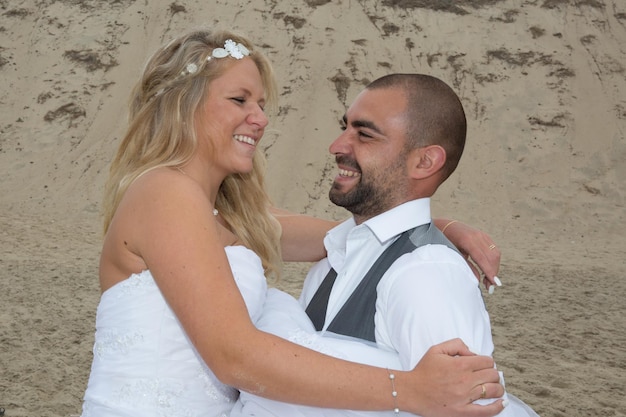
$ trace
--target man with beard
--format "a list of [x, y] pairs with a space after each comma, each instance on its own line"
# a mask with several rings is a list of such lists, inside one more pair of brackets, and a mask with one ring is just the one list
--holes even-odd
[[[316, 329], [322, 336], [365, 341], [382, 350], [398, 353], [400, 369], [412, 369], [431, 346], [458, 337], [476, 354], [492, 356], [493, 346], [490, 323], [478, 282], [464, 258], [432, 223], [429, 201], [439, 187], [456, 169], [465, 145], [467, 125], [462, 103], [452, 89], [442, 81], [432, 76], [417, 74], [393, 74], [375, 80], [359, 94], [344, 116], [343, 132], [330, 146], [330, 152], [335, 155], [338, 171], [329, 194], [331, 202], [352, 212], [352, 218], [329, 231], [324, 241], [328, 256], [312, 268], [307, 277], [300, 300]], [[479, 381], [468, 400], [483, 404], [491, 403], [501, 386], [489, 381]], [[503, 415], [532, 416], [536, 414], [518, 399], [505, 393], [502, 404], [508, 407]], [[393, 371], [389, 371], [392, 388]], [[393, 396], [402, 395], [393, 389]]]
[[[389, 397], [396, 403], [390, 414], [405, 414], [398, 408], [394, 369], [412, 369], [429, 349], [442, 342], [450, 343], [446, 348], [452, 355], [472, 352], [491, 357], [493, 349], [490, 325], [478, 281], [465, 259], [432, 223], [429, 199], [456, 168], [464, 148], [466, 133], [466, 119], [460, 100], [445, 82], [431, 76], [415, 74], [392, 74], [372, 82], [358, 96], [344, 116], [344, 131], [329, 147], [335, 156], [339, 171], [330, 192], [331, 202], [352, 212], [352, 218], [329, 230], [324, 241], [328, 256], [313, 266], [306, 278], [299, 304], [291, 297], [274, 289], [268, 291], [261, 318], [256, 323], [258, 328], [335, 357], [389, 369]], [[524, 403], [503, 391], [503, 382], [491, 359], [488, 368], [473, 371], [466, 387], [469, 393], [460, 404], [447, 397], [444, 415], [471, 416], [537, 416]], [[384, 415], [374, 412], [312, 408], [267, 400], [243, 391], [230, 417], [256, 416], [333, 417]], [[446, 365], [431, 375], [434, 381], [445, 377]], [[455, 366], [461, 369], [466, 357], [457, 356]], [[425, 410], [425, 416], [442, 415], [440, 410]], [[458, 380], [449, 380], [450, 385], [460, 384]], [[443, 229], [456, 226], [449, 222]]]
[[[478, 286], [465, 261], [441, 233], [431, 225], [430, 198], [457, 166], [465, 145], [466, 121], [462, 105], [456, 94], [442, 81], [431, 76], [414, 74], [393, 74], [374, 81], [359, 95], [344, 116], [344, 131], [329, 147], [335, 156], [339, 172], [328, 195], [333, 203], [350, 211], [352, 218], [331, 230], [324, 241], [329, 256], [312, 268], [305, 282], [301, 300], [318, 331], [329, 331], [368, 340], [391, 350], [405, 352], [404, 365], [422, 354], [414, 349], [413, 337], [422, 338], [424, 318], [437, 318], [438, 335], [447, 327], [458, 327], [453, 307], [469, 299], [471, 308], [463, 314], [464, 321], [484, 311]], [[450, 301], [455, 301], [441, 315], [433, 314]], [[478, 317], [471, 322], [475, 325], [482, 322]], [[435, 304], [437, 308], [423, 308]], [[469, 346], [481, 351], [480, 346]]]

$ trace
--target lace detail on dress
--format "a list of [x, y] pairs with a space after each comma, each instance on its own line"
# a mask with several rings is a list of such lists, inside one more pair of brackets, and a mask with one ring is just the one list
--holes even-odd
[[119, 288], [119, 292], [117, 294], [117, 298], [124, 297], [130, 295], [136, 296], [146, 292], [150, 291], [157, 286], [151, 275], [148, 270], [145, 270], [140, 273], [131, 275], [128, 279], [123, 281], [118, 284]]
[[183, 384], [157, 378], [155, 379], [143, 379], [127, 384], [121, 386], [114, 401], [126, 405], [145, 407], [148, 408], [155, 407], [159, 416], [178, 417], [192, 417], [196, 414], [185, 407], [185, 405], [180, 403], [179, 399], [183, 393], [185, 388]]
[[222, 401], [228, 403], [233, 403], [238, 399], [239, 393], [235, 388], [222, 384], [206, 365], [202, 364], [201, 368], [198, 371], [197, 377], [202, 385], [204, 393], [211, 399], [217, 401]]
[[94, 346], [94, 354], [101, 358], [104, 356], [120, 353], [125, 354], [129, 352], [131, 348], [139, 343], [143, 342], [144, 338], [143, 334], [137, 331], [125, 333], [117, 330], [109, 330], [105, 331], [98, 331], [98, 332]]

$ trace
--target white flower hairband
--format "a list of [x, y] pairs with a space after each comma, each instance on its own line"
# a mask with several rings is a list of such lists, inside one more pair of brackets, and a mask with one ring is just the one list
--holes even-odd
[[[224, 44], [224, 48], [215, 48], [206, 59], [207, 63], [214, 58], [221, 59], [230, 56], [238, 60], [244, 58], [245, 56], [249, 56], [250, 52], [242, 43], [235, 43], [232, 39], [227, 39]], [[194, 74], [199, 70], [199, 66], [194, 63], [190, 63], [185, 66], [185, 68], [180, 74], [178, 78], [186, 76], [190, 74]], [[164, 92], [165, 88], [161, 88], [154, 96], [156, 97]]]
[[[225, 41], [224, 48], [217, 48], [213, 49], [212, 53], [206, 58], [207, 62], [214, 58], [224, 58], [230, 56], [238, 60], [241, 59], [250, 54], [250, 52], [244, 45], [240, 43], [235, 43], [233, 40], [229, 39]], [[191, 63], [186, 65], [186, 69], [180, 74], [183, 76], [189, 74], [195, 74], [198, 70], [198, 65]]]

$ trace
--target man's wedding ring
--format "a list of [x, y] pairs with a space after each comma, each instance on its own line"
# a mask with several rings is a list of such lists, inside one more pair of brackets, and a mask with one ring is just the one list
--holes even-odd
[[486, 398], [486, 388], [484, 384], [481, 384], [482, 391], [480, 397], [482, 399]]

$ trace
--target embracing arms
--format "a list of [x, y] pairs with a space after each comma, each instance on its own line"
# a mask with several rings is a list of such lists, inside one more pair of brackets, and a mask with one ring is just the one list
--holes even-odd
[[[394, 406], [387, 370], [339, 360], [299, 346], [256, 329], [250, 319], [244, 302], [234, 281], [220, 236], [223, 232], [212, 213], [211, 205], [197, 183], [167, 172], [153, 172], [139, 179], [128, 192], [120, 208], [132, 216], [133, 229], [128, 241], [150, 270], [161, 291], [202, 358], [222, 382], [265, 397], [288, 402], [324, 407], [375, 410], [391, 410]], [[482, 408], [469, 403], [469, 394], [477, 384], [498, 381], [492, 358], [473, 355], [458, 339], [433, 347], [411, 372], [396, 372], [396, 389], [399, 393], [398, 405], [401, 409], [426, 416], [437, 416], [450, 414], [472, 416], [493, 416], [503, 408], [500, 402]]]
[[[326, 257], [323, 239], [327, 231], [339, 224], [339, 222], [321, 219], [311, 216], [293, 213], [284, 209], [273, 208], [272, 212], [282, 226], [282, 233], [281, 240], [283, 260], [287, 262], [314, 262]], [[434, 223], [461, 252], [465, 257], [476, 277], [480, 280], [481, 274], [486, 278], [485, 287], [495, 284], [499, 268], [501, 255], [500, 250], [496, 247], [489, 235], [464, 223], [443, 219], [433, 219]]]

